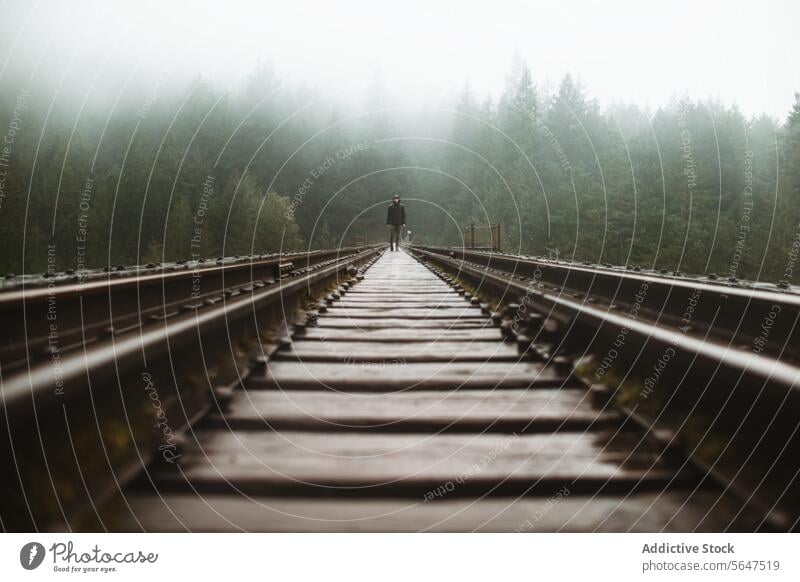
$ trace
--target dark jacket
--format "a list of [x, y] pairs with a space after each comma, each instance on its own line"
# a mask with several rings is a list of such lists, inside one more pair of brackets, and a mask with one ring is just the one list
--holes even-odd
[[402, 225], [406, 224], [405, 210], [403, 205], [399, 203], [397, 204], [392, 203], [388, 209], [386, 225]]

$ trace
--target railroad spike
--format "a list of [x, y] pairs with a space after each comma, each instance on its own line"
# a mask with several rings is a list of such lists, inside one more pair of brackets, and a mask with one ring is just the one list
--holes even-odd
[[218, 386], [213, 389], [213, 396], [220, 411], [224, 412], [228, 410], [230, 402], [231, 402], [234, 396], [234, 390], [229, 386]]
[[607, 384], [592, 384], [589, 389], [590, 398], [595, 406], [599, 408], [606, 408], [611, 402], [615, 393]]
[[648, 431], [647, 435], [656, 445], [660, 447], [663, 453], [671, 454], [680, 454], [682, 457], [683, 445], [676, 432], [670, 428], [666, 427], [653, 427]]
[[552, 342], [558, 339], [561, 326], [559, 322], [552, 318], [542, 318], [538, 331], [536, 334], [536, 341], [543, 342]]
[[532, 339], [526, 335], [520, 334], [515, 337], [517, 345], [518, 351], [520, 354], [524, 354], [530, 351], [532, 346]]
[[571, 373], [573, 370], [573, 363], [572, 359], [562, 355], [558, 355], [553, 357], [551, 361], [556, 370], [562, 373]]
[[501, 322], [500, 327], [501, 332], [504, 338], [510, 341], [515, 340], [517, 333], [515, 329], [514, 322], [510, 319], [505, 319]]
[[254, 372], [262, 374], [266, 372], [267, 365], [269, 361], [268, 356], [264, 354], [260, 354], [253, 358], [252, 367]]

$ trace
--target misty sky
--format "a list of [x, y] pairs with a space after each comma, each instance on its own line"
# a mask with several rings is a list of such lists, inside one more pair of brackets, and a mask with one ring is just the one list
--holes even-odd
[[653, 2], [629, 0], [532, 2], [497, 0], [490, 2], [411, 0], [400, 2], [357, 1], [315, 2], [305, 0], [250, 2], [153, 2], [26, 0], [0, 1], [0, 84], [13, 72], [25, 71], [37, 78], [49, 77], [79, 86], [94, 78], [111, 80], [122, 71], [136, 70], [140, 79], [166, 74], [201, 74], [222, 85], [250, 71], [259, 60], [272, 59], [281, 77], [359, 99], [377, 66], [389, 92], [403, 98], [436, 99], [456, 90], [468, 79], [478, 94], [500, 92], [515, 52], [529, 63], [538, 84], [550, 87], [569, 71], [581, 80], [589, 92], [605, 105], [617, 100], [655, 107], [684, 92], [696, 98], [717, 97], [727, 104], [736, 103], [747, 114], [764, 111], [784, 119], [800, 86], [800, 70], [795, 61], [800, 52], [800, 3], [790, 0], [744, 3], [692, 0]]

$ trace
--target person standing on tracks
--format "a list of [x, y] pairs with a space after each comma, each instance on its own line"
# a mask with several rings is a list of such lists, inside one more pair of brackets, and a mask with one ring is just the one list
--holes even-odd
[[386, 222], [389, 233], [390, 251], [397, 251], [399, 242], [406, 223], [405, 208], [400, 202], [400, 195], [395, 195], [388, 209]]

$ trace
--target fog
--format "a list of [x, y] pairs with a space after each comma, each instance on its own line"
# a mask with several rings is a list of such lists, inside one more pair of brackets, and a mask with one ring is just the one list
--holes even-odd
[[800, 216], [800, 79], [793, 59], [798, 53], [798, 5], [787, 0], [737, 7], [724, 2], [671, 2], [666, 6], [639, 1], [471, 2], [206, 2], [10, 1], [0, 4], [0, 208], [0, 272], [36, 272], [57, 267], [70, 270], [336, 246], [385, 237], [385, 203], [395, 194], [406, 200], [415, 241], [450, 246], [461, 243], [467, 224], [502, 232], [503, 248], [519, 253], [559, 256], [592, 263], [646, 266], [672, 271], [789, 281], [784, 256], [794, 251]]
[[730, 2], [681, 0], [658, 5], [634, 0], [534, 2], [501, 0], [490, 3], [480, 2], [412, 0], [400, 3], [357, 1], [323, 3], [304, 0], [257, 2], [172, 2], [46, 1], [10, 0], [0, 5], [0, 82], [8, 82], [19, 74], [33, 82], [61, 84], [60, 95], [115, 95], [127, 79], [129, 88], [166, 79], [179, 81], [199, 75], [219, 86], [232, 87], [260, 61], [271, 61], [283, 81], [303, 83], [344, 100], [359, 99], [378, 70], [391, 97], [410, 102], [435, 103], [468, 81], [479, 96], [501, 92], [514, 55], [528, 63], [538, 86], [548, 88], [569, 72], [579, 79], [588, 92], [606, 105], [623, 100], [653, 109], [675, 96], [714, 97], [749, 114], [785, 115], [800, 84], [800, 72], [791, 62], [800, 52], [800, 38], [796, 33], [800, 7], [790, 0], [734, 5]]

